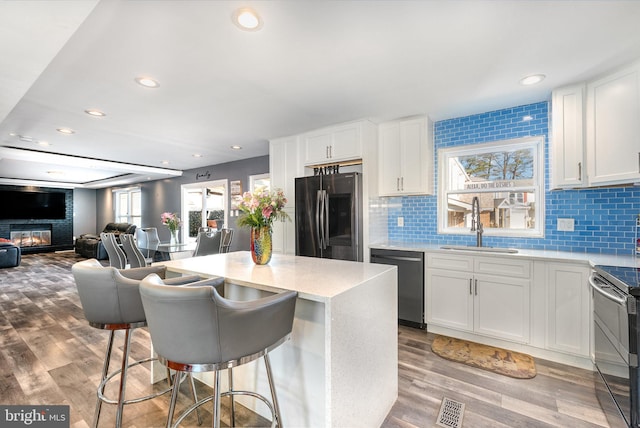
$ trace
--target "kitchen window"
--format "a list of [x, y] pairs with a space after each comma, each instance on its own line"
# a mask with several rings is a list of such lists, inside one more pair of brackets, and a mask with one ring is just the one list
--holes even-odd
[[543, 137], [528, 137], [518, 139], [471, 145], [442, 149], [438, 151], [438, 163], [440, 170], [438, 208], [438, 232], [448, 234], [467, 234], [471, 226], [472, 200], [477, 197], [480, 204], [480, 218], [486, 236], [542, 237], [544, 233], [544, 172]]

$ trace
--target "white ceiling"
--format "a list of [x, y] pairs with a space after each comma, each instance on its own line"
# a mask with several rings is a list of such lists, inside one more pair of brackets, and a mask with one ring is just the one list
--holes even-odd
[[[22, 184], [53, 180], [47, 170], [68, 171], [62, 178], [52, 178], [63, 186], [99, 187], [178, 174], [183, 170], [268, 154], [268, 140], [354, 119], [369, 118], [375, 122], [416, 114], [426, 114], [438, 120], [546, 100], [553, 88], [592, 77], [640, 57], [640, 1], [632, 1], [256, 1], [168, 1], [138, 0], [0, 1], [0, 147], [0, 183]], [[240, 31], [230, 20], [235, 9], [246, 6], [256, 9], [265, 23], [259, 32]], [[529, 88], [518, 84], [520, 77], [541, 72], [548, 77], [540, 84]], [[158, 89], [143, 88], [133, 81], [139, 74], [153, 77], [161, 83]], [[47, 160], [33, 154], [34, 150], [72, 156]], [[99, 119], [83, 113], [86, 108], [102, 109], [108, 116]], [[68, 137], [55, 131], [62, 126], [77, 131]], [[37, 141], [50, 142], [50, 147], [38, 146]], [[117, 162], [96, 164], [95, 159]], [[135, 173], [135, 165], [147, 167]], [[236, 143], [242, 150], [229, 149]]]

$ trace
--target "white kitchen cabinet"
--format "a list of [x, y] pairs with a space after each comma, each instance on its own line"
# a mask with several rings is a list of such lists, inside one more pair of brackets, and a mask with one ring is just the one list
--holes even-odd
[[273, 225], [272, 239], [273, 251], [274, 253], [295, 255], [295, 178], [303, 175], [302, 167], [299, 161], [299, 141], [298, 137], [294, 136], [285, 138], [270, 140], [270, 169], [271, 185], [273, 189], [282, 189], [288, 201], [285, 207], [284, 212], [290, 216], [290, 220], [282, 221], [276, 221]]
[[295, 178], [304, 175], [299, 160], [299, 141], [298, 137], [294, 136], [285, 138], [270, 140], [270, 171], [271, 185], [273, 189], [282, 189], [288, 200], [287, 206], [293, 206], [295, 198]]
[[419, 117], [398, 120], [382, 123], [379, 127], [379, 174], [378, 183], [380, 196], [432, 194], [433, 158], [432, 123], [428, 117]]
[[284, 211], [289, 217], [289, 219], [275, 221], [273, 224], [272, 233], [272, 249], [273, 253], [291, 255], [295, 255], [295, 209], [292, 207], [285, 207]]
[[590, 291], [587, 281], [591, 271], [588, 266], [563, 263], [545, 262], [546, 281], [546, 305], [547, 309], [546, 332], [546, 348], [589, 358], [590, 330]]
[[530, 290], [531, 262], [504, 258], [441, 254], [429, 254], [427, 258], [425, 303], [427, 324], [450, 328], [521, 343], [528, 343], [530, 336]]
[[362, 150], [363, 122], [359, 121], [325, 128], [310, 132], [303, 135], [304, 147], [304, 165], [318, 165], [335, 163], [343, 161], [358, 159], [362, 158]]
[[552, 96], [552, 139], [551, 143], [552, 153], [552, 159], [551, 184], [552, 188], [574, 188], [586, 186], [586, 173], [584, 139], [584, 120], [585, 84], [578, 84], [554, 90]]
[[587, 87], [587, 127], [586, 144], [587, 148], [589, 185], [594, 186], [622, 184], [632, 182], [640, 182], [640, 62], [589, 83]]

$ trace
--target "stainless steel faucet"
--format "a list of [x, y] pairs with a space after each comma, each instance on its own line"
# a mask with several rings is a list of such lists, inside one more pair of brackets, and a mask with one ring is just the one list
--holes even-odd
[[474, 196], [472, 202], [472, 219], [471, 232], [476, 232], [476, 240], [477, 238], [476, 247], [482, 247], [482, 242], [483, 226], [480, 220], [480, 208], [478, 196]]

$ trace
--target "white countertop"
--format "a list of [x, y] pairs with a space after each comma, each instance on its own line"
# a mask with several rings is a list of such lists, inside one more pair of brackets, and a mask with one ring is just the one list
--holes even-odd
[[575, 261], [588, 263], [592, 266], [597, 265], [607, 265], [631, 267], [640, 267], [640, 257], [616, 255], [589, 253], [582, 253], [558, 251], [519, 249], [517, 253], [498, 253], [475, 251], [467, 251], [444, 249], [440, 248], [445, 244], [413, 243], [391, 241], [382, 243], [371, 244], [369, 248], [412, 251], [435, 252], [433, 251], [448, 252], [453, 254], [466, 255], [500, 257], [520, 258], [544, 260], [549, 261]]
[[254, 263], [248, 250], [230, 253], [205, 256], [155, 263], [153, 265], [164, 265], [174, 272], [199, 274], [203, 276], [224, 276], [227, 282], [275, 292], [286, 290], [298, 291], [300, 298], [322, 302], [351, 289], [395, 267], [385, 265], [274, 254], [269, 264], [260, 266]]

